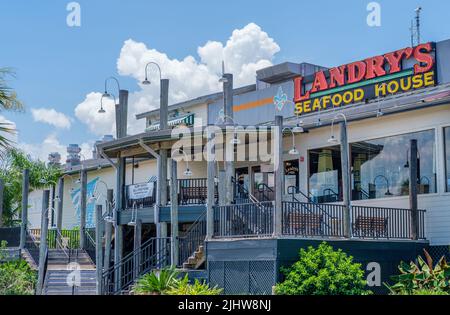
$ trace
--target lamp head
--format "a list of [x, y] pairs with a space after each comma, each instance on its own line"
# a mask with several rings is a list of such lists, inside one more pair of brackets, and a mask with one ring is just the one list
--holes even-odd
[[297, 124], [293, 129], [292, 127], [292, 132], [297, 133], [302, 133], [304, 132], [304, 128], [299, 125], [301, 124]]
[[111, 96], [106, 90], [105, 91], [102, 96], [106, 98], [110, 98]]
[[142, 84], [145, 85], [150, 85], [151, 83], [146, 76], [145, 80], [142, 81]]
[[136, 226], [136, 222], [135, 221], [131, 221], [126, 224], [129, 226], [134, 226], [132, 227]]
[[220, 83], [224, 83], [228, 82], [228, 79], [224, 76], [222, 76], [219, 80]]
[[290, 156], [291, 155], [299, 155], [299, 151], [297, 150], [295, 146], [289, 151]]
[[234, 145], [238, 145], [242, 143], [241, 142], [239, 138], [238, 139], [237, 134], [234, 135], [236, 136], [232, 137], [234, 138], [230, 140], [230, 144]]
[[106, 112], [103, 108], [102, 106], [98, 111], [99, 114], [102, 114]]
[[188, 177], [192, 176], [193, 175], [192, 171], [188, 168], [184, 171], [184, 175]]
[[114, 221], [114, 220], [112, 216], [108, 215], [106, 216], [105, 216], [104, 220], [106, 221], [104, 222], [113, 223]]
[[338, 141], [334, 136], [333, 134], [327, 141], [328, 143], [333, 144], [337, 144], [338, 142]]
[[394, 195], [390, 192], [389, 188], [385, 194], [387, 196], [391, 196]]

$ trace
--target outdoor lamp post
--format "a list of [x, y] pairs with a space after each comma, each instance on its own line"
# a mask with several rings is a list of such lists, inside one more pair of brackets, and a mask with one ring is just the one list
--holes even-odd
[[331, 133], [330, 137], [327, 141], [328, 143], [333, 144], [337, 144], [340, 142], [335, 138], [334, 131], [334, 123], [335, 121], [339, 116], [342, 117], [345, 123], [346, 126], [347, 124], [347, 119], [345, 115], [341, 113], [340, 113], [333, 117], [331, 125]]
[[298, 155], [299, 153], [300, 152], [296, 149], [295, 142], [295, 134], [293, 130], [293, 128], [289, 127], [284, 127], [282, 131], [282, 134], [285, 130], [289, 130], [291, 132], [292, 136], [292, 147], [289, 151], [289, 154], [292, 155]]
[[142, 82], [143, 85], [150, 85], [151, 83], [151, 82], [148, 78], [148, 66], [151, 65], [155, 65], [157, 68], [159, 73], [160, 83], [162, 80], [162, 74], [160, 66], [155, 62], [148, 62], [145, 67], [145, 78]]
[[[104, 93], [101, 97], [100, 104], [100, 109], [98, 111], [99, 114], [107, 113], [106, 112], [103, 107], [103, 98], [107, 97], [107, 95], [106, 97]], [[114, 104], [115, 105], [117, 104], [115, 95], [111, 93], [108, 93], [109, 97], [107, 98], [111, 97], [113, 98]]]
[[390, 192], [390, 185], [389, 181], [387, 177], [383, 175], [379, 175], [375, 177], [373, 181], [374, 186], [376, 187], [376, 180], [379, 178], [383, 178], [385, 181], [387, 186], [387, 190], [385, 194], [386, 196], [390, 196], [394, 195]]
[[186, 164], [186, 168], [184, 172], [182, 173], [186, 176], [189, 177], [193, 175], [192, 171], [189, 168], [188, 160], [188, 156], [184, 150], [180, 149], [178, 149], [179, 152], [183, 154], [184, 154]]
[[234, 145], [238, 145], [242, 143], [241, 142], [237, 134], [237, 125], [233, 118], [227, 115], [223, 115], [216, 120], [216, 125], [220, 119], [221, 120], [225, 123], [225, 120], [228, 119], [233, 123], [234, 129], [233, 139], [230, 140], [230, 144]]

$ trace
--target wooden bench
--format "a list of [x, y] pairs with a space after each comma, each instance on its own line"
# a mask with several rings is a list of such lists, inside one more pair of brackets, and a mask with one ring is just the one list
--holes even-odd
[[355, 235], [363, 237], [367, 236], [374, 237], [387, 237], [388, 218], [382, 217], [378, 217], [358, 216], [353, 226], [353, 231]]
[[322, 231], [323, 215], [319, 214], [290, 213], [289, 215], [288, 222], [289, 226], [287, 227], [288, 231], [292, 231], [296, 234], [303, 235], [312, 235], [310, 236], [318, 235], [322, 235], [323, 233]]

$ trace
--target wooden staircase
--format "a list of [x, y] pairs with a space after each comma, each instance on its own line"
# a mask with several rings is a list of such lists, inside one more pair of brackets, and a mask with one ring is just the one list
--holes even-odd
[[206, 257], [203, 244], [202, 246], [201, 244], [194, 253], [190, 256], [188, 258], [182, 265], [183, 269], [198, 269], [205, 263], [206, 259]]

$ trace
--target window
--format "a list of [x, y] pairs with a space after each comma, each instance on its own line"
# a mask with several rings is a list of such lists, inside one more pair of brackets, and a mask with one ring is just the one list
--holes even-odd
[[352, 199], [357, 200], [381, 198], [396, 196], [403, 196], [409, 194], [409, 148], [411, 139], [417, 139], [418, 147], [418, 171], [419, 185], [418, 190], [419, 194], [436, 193], [435, 138], [435, 133], [433, 129], [425, 131], [388, 137], [355, 143], [351, 144], [352, 182]]
[[320, 203], [327, 202], [334, 202], [342, 200], [342, 180], [340, 146], [332, 146], [332, 147], [310, 150], [309, 153], [309, 193], [313, 199]]
[[284, 172], [285, 194], [289, 194], [291, 192], [292, 188], [289, 189], [289, 187], [293, 187], [295, 192], [299, 187], [299, 161], [297, 160], [293, 160], [289, 161], [285, 161], [284, 164], [285, 171]]
[[446, 191], [450, 193], [450, 127], [446, 127], [448, 128], [444, 128], [444, 137], [445, 155], [445, 159], [446, 185]]

